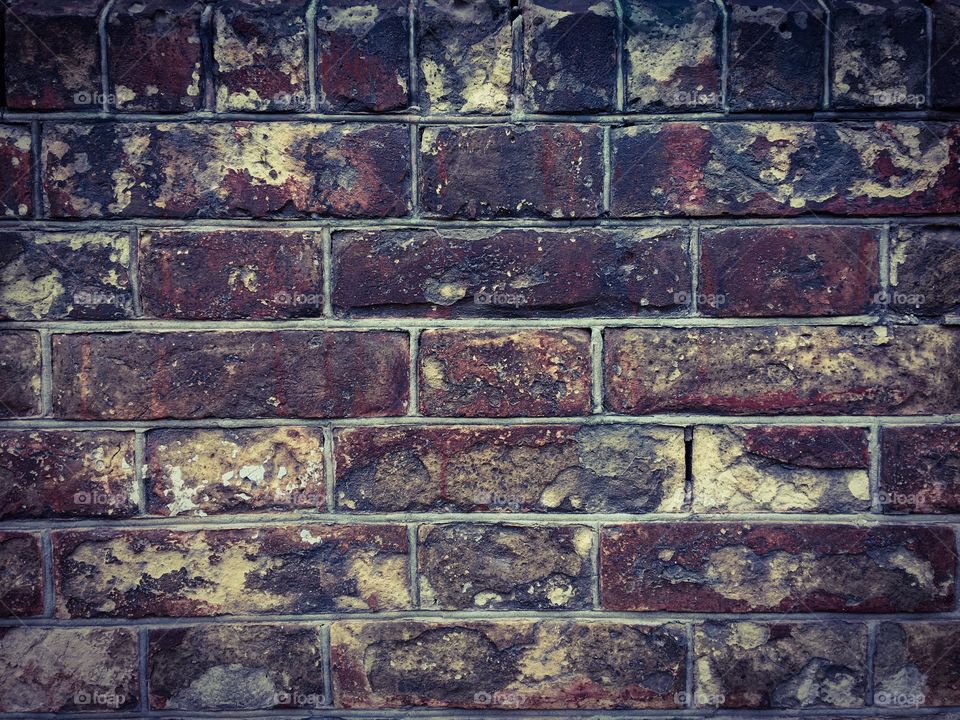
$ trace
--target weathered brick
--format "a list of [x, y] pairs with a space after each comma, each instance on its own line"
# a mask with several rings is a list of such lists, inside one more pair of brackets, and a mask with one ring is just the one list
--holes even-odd
[[718, 4], [710, 0], [625, 0], [624, 7], [625, 41], [626, 103], [629, 110], [659, 112], [683, 110], [710, 111], [721, 107], [721, 12]]
[[13, 0], [6, 9], [4, 54], [6, 106], [16, 110], [100, 110], [101, 72], [98, 33], [98, 15], [106, 0]]
[[864, 428], [811, 426], [807, 427], [773, 426], [766, 427], [702, 426], [695, 429], [693, 437], [693, 509], [702, 512], [815, 512], [830, 513], [870, 510], [868, 431]]
[[39, 518], [53, 516], [131, 516], [137, 512], [133, 433], [103, 430], [67, 432], [48, 430], [0, 430], [0, 517]]
[[728, 90], [728, 106], [734, 111], [765, 110], [814, 110], [820, 107], [823, 97], [824, 73], [823, 63], [826, 28], [824, 10], [815, 2], [793, 2], [789, 0], [729, 0], [730, 48]]
[[617, 18], [612, 0], [602, 0], [592, 3], [587, 0], [527, 0], [521, 5], [524, 33], [524, 92], [526, 109], [535, 112], [585, 112], [612, 110], [616, 89]]
[[346, 217], [387, 217], [407, 214], [409, 201], [409, 131], [400, 125], [325, 124], [308, 122], [222, 123], [127, 123], [87, 125], [65, 124], [44, 125], [43, 179], [47, 211], [54, 217], [74, 218], [123, 216], [161, 217], [249, 217], [323, 215]]
[[679, 122], [616, 128], [612, 132], [613, 174], [611, 184], [611, 213], [616, 216], [692, 215], [699, 216], [756, 214], [770, 216], [823, 212], [844, 215], [925, 214], [956, 213], [960, 208], [960, 128], [957, 124], [882, 121], [874, 123], [836, 123], [756, 122], [703, 124]]
[[875, 678], [873, 704], [878, 707], [897, 708], [924, 706], [954, 706], [960, 704], [960, 624], [953, 622], [885, 622], [878, 626], [874, 662]]
[[333, 236], [333, 305], [339, 314], [354, 316], [410, 315], [436, 317], [512, 316], [523, 315], [621, 315], [686, 307], [690, 293], [688, 234], [684, 228], [655, 229], [637, 228], [616, 230], [588, 229], [571, 231], [527, 230], [476, 231], [470, 230], [385, 230], [336, 232]]
[[67, 319], [104, 320], [133, 317], [133, 303], [128, 270], [130, 258], [130, 242], [128, 234], [123, 232], [54, 232], [0, 231], [0, 318], [15, 320]]
[[590, 334], [584, 329], [557, 330], [473, 331], [445, 330], [425, 330], [420, 338], [420, 409], [425, 415], [475, 417], [544, 416], [587, 415], [591, 408]]
[[834, 106], [840, 108], [921, 108], [926, 104], [927, 25], [924, 5], [918, 0], [833, 0], [831, 58], [831, 99]]
[[881, 432], [880, 503], [886, 513], [960, 513], [960, 426], [916, 426], [912, 427], [884, 427]]
[[38, 415], [40, 411], [41, 369], [41, 356], [39, 334], [31, 331], [0, 331], [0, 418]]
[[685, 682], [686, 641], [681, 625], [645, 625], [603, 622], [514, 620], [505, 622], [335, 622], [331, 628], [334, 701], [338, 706], [348, 708], [385, 708], [407, 706], [456, 707], [497, 710], [652, 708], [676, 708]]
[[106, 23], [109, 76], [113, 97], [107, 99], [113, 107], [122, 111], [161, 112], [183, 112], [201, 109], [203, 100], [202, 71], [201, 14], [204, 6], [190, 0], [119, 0], [112, 7]]
[[452, 3], [447, 0], [417, 0], [417, 55], [419, 60], [418, 103], [423, 111], [429, 113], [470, 113], [503, 114], [510, 108], [512, 60], [512, 31], [509, 0], [481, 0], [469, 3]]
[[409, 352], [406, 333], [396, 332], [252, 332], [147, 333], [54, 335], [53, 342], [54, 412], [61, 417], [85, 419], [120, 419], [232, 417], [332, 417], [398, 415], [406, 412]]
[[272, 613], [297, 614], [326, 611], [397, 610], [410, 608], [407, 566], [408, 541], [405, 527], [380, 525], [342, 526], [302, 526], [177, 531], [160, 529], [117, 531], [60, 531], [53, 534], [58, 617], [88, 617], [205, 616]]
[[195, 319], [282, 318], [319, 316], [323, 314], [322, 240], [319, 233], [281, 230], [233, 230], [211, 231], [176, 230], [145, 230], [140, 235], [140, 288], [145, 314], [156, 317]]
[[18, 219], [31, 217], [34, 209], [32, 183], [33, 165], [31, 155], [32, 144], [30, 127], [26, 125], [0, 125], [0, 217]]
[[933, 316], [960, 311], [960, 226], [918, 225], [905, 225], [895, 229], [891, 234], [890, 279], [890, 295], [887, 299], [891, 307], [900, 312], [924, 316]]
[[324, 698], [321, 630], [319, 626], [277, 625], [227, 625], [218, 624], [195, 627], [150, 630], [148, 665], [151, 707], [155, 709], [197, 711], [242, 710], [322, 706]]
[[528, 425], [495, 427], [459, 426], [438, 427], [350, 428], [335, 431], [337, 508], [349, 510], [391, 512], [435, 510], [443, 511], [548, 512], [679, 512], [684, 500], [684, 442], [682, 429], [628, 425]]
[[151, 513], [166, 515], [194, 514], [199, 515], [279, 509], [325, 509], [325, 502], [322, 431], [315, 428], [282, 427], [261, 429], [161, 430], [148, 432], [146, 443], [148, 509]]
[[[0, 573], [5, 581], [0, 589], [0, 617], [9, 617], [20, 618], [42, 614], [44, 607], [43, 572], [40, 540], [39, 536], [20, 532], [0, 532]], [[4, 693], [0, 689], [0, 697]], [[0, 701], [0, 705], [6, 704]]]
[[596, 217], [601, 210], [603, 180], [602, 141], [600, 128], [580, 125], [541, 124], [532, 126], [426, 127], [421, 131], [420, 195], [424, 213], [429, 216], [447, 218], [548, 217], [553, 219]]
[[704, 298], [698, 307], [703, 314], [716, 317], [803, 316], [856, 315], [871, 311], [880, 287], [879, 272], [879, 228], [815, 225], [794, 227], [732, 227], [701, 231], [701, 273], [699, 289]]
[[933, 41], [930, 74], [932, 87], [932, 105], [937, 108], [960, 108], [960, 45], [955, 41], [960, 34], [960, 3], [955, 0], [938, 0], [932, 4], [933, 24]]
[[602, 530], [600, 548], [601, 603], [605, 609], [722, 612], [920, 612], [952, 610], [955, 597], [956, 556], [954, 530], [941, 526], [870, 526], [807, 524], [747, 524], [690, 522], [682, 524], [651, 523], [608, 526]]
[[327, 110], [383, 112], [405, 108], [409, 103], [410, 50], [407, 4], [393, 0], [323, 0], [317, 8], [317, 81], [320, 107]]
[[696, 627], [694, 634], [696, 677], [694, 700], [697, 707], [718, 706], [732, 708], [811, 708], [815, 707], [856, 708], [865, 705], [866, 684], [867, 630], [865, 625], [842, 622], [803, 623], [711, 622]]
[[619, 413], [640, 414], [659, 412], [718, 412], [734, 414], [931, 414], [956, 412], [960, 405], [960, 377], [954, 370], [960, 363], [960, 332], [936, 326], [904, 327], [783, 327], [748, 328], [614, 329], [605, 330], [605, 383], [607, 408]]
[[138, 642], [135, 630], [119, 628], [53, 628], [20, 626], [0, 628], [0, 710], [7, 712], [106, 712], [137, 709], [139, 703], [139, 693], [137, 655]]
[[591, 558], [594, 533], [590, 527], [573, 525], [547, 526], [452, 523], [437, 525], [424, 525], [419, 527], [419, 575], [421, 607], [453, 610], [477, 608], [534, 610], [557, 609], [583, 609], [592, 607], [592, 577]]
[[257, 111], [309, 111], [307, 73], [308, 48], [306, 16], [308, 2], [301, 0], [220, 0], [215, 6], [213, 52], [217, 110], [222, 112]]

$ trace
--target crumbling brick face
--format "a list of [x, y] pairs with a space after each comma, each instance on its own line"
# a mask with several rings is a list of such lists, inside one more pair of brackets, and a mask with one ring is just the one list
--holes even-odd
[[960, 0], [2, 0], [0, 147], [0, 720], [28, 717], [383, 718], [779, 717], [854, 720], [960, 716]]

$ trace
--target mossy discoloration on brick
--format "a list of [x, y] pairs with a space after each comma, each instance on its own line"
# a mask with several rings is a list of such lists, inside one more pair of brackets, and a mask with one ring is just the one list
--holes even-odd
[[0, 218], [24, 219], [32, 216], [34, 208], [32, 185], [33, 164], [31, 154], [32, 142], [30, 125], [1, 125], [0, 130], [0, 185], [4, 190], [0, 195]]
[[884, 427], [881, 432], [882, 453], [879, 498], [883, 511], [889, 513], [960, 513], [960, 425], [936, 427], [925, 426], [905, 427]]
[[898, 312], [922, 316], [932, 316], [960, 312], [960, 225], [903, 225], [891, 232], [890, 261], [890, 307]]
[[945, 621], [941, 622], [885, 622], [878, 626], [874, 664], [875, 679], [873, 705], [885, 707], [952, 706], [960, 704], [960, 623]]
[[25, 417], [39, 415], [41, 410], [41, 354], [39, 333], [32, 331], [0, 331], [0, 418]]
[[[27, 617], [42, 614], [44, 605], [43, 572], [39, 535], [17, 532], [0, 532], [0, 574], [3, 578], [3, 584], [0, 588], [0, 617]], [[0, 698], [4, 695], [0, 689]]]

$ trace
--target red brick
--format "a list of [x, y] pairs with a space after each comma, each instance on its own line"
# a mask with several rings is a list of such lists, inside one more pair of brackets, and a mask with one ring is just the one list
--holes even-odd
[[31, 154], [32, 143], [30, 126], [24, 125], [0, 125], [0, 189], [0, 217], [18, 219], [31, 217], [34, 209], [32, 184], [33, 166]]
[[39, 334], [32, 331], [0, 331], [0, 418], [32, 416], [40, 414], [41, 369], [41, 358]]
[[[40, 615], [44, 609], [44, 584], [40, 537], [34, 534], [19, 532], [0, 532], [0, 572], [5, 581], [0, 589], [0, 617], [8, 617], [19, 618]], [[0, 689], [0, 698], [4, 696]], [[0, 700], [0, 706], [6, 704]]]
[[916, 426], [912, 427], [884, 427], [881, 432], [880, 502], [885, 512], [896, 513], [960, 513], [960, 426]]
[[278, 230], [234, 230], [212, 231], [175, 230], [144, 230], [140, 240], [140, 287], [144, 313], [153, 317], [195, 319], [274, 318], [310, 317], [323, 315], [322, 240], [319, 233]]
[[429, 330], [422, 332], [420, 343], [420, 410], [426, 415], [471, 417], [564, 416], [589, 414], [591, 407], [590, 335], [588, 331], [576, 329], [558, 330], [518, 330], [513, 332], [487, 331]]
[[953, 225], [904, 225], [891, 231], [890, 270], [890, 294], [886, 299], [892, 309], [898, 312], [922, 316], [933, 316], [960, 311], [960, 227]]
[[746, 524], [689, 522], [682, 524], [651, 523], [608, 526], [601, 533], [600, 556], [601, 603], [605, 609], [623, 611], [722, 612], [927, 612], [952, 610], [955, 597], [956, 552], [954, 530], [943, 526], [872, 526], [805, 524]]
[[948, 706], [960, 705], [960, 623], [945, 621], [941, 622], [884, 622], [877, 627], [876, 650], [874, 656], [874, 671], [875, 675], [873, 705], [879, 708], [906, 708]]
[[56, 335], [53, 339], [54, 411], [59, 417], [85, 419], [120, 419], [242, 417], [327, 417], [399, 415], [406, 411], [409, 358], [406, 332], [229, 332]]

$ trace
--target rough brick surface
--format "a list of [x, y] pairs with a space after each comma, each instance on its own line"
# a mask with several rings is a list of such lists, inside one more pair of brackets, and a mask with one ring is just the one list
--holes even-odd
[[960, 30], [960, 5], [954, 0], [943, 0], [935, 3], [932, 9], [933, 15], [933, 40], [931, 64], [932, 104], [938, 108], [960, 108], [960, 44], [955, 43]]
[[34, 209], [33, 195], [31, 188], [31, 178], [33, 171], [31, 131], [29, 125], [1, 125], [0, 130], [0, 203], [0, 217], [17, 219], [30, 217]]
[[899, 513], [960, 513], [960, 426], [926, 427], [887, 427], [881, 431], [881, 447], [882, 451], [879, 500], [884, 512]]
[[32, 416], [40, 414], [41, 368], [39, 333], [29, 331], [9, 331], [0, 333], [0, 418]]
[[938, 315], [960, 311], [960, 227], [937, 225], [904, 225], [892, 232], [891, 243], [889, 304], [891, 308], [900, 312], [923, 316]]
[[960, 703], [960, 650], [960, 625], [954, 622], [921, 622], [907, 623], [885, 622], [877, 628], [877, 648], [874, 659], [875, 679], [873, 705], [880, 707], [900, 709], [921, 706], [954, 706]]
[[[44, 608], [43, 572], [40, 540], [39, 536], [20, 532], [0, 532], [0, 570], [5, 581], [0, 591], [0, 617], [22, 618], [41, 614]], [[0, 698], [4, 694], [0, 689]]]

